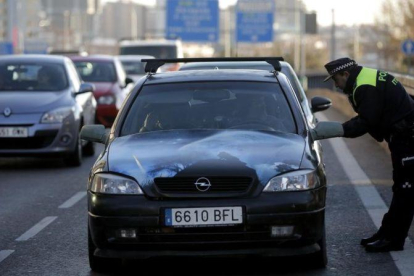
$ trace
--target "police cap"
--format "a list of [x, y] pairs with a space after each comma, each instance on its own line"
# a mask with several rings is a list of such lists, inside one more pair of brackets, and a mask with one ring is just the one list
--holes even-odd
[[334, 75], [338, 73], [346, 70], [353, 67], [358, 65], [355, 61], [349, 58], [341, 58], [330, 62], [326, 64], [325, 65], [326, 70], [328, 71], [329, 75], [324, 81], [325, 82], [332, 78]]

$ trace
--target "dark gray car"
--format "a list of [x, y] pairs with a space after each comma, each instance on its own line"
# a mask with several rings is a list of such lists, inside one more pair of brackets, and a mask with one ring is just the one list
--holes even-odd
[[[326, 181], [320, 139], [338, 136], [343, 129], [340, 123], [320, 122], [314, 130], [307, 122], [298, 100], [286, 76], [279, 72], [280, 66], [276, 58], [269, 58], [275, 72], [260, 70], [208, 70], [162, 73], [153, 73], [165, 63], [185, 62], [192, 59], [148, 60], [146, 70], [152, 74], [140, 80], [125, 101], [110, 132], [106, 132], [104, 126], [85, 126], [82, 130], [82, 138], [105, 144], [105, 150], [99, 157], [91, 171], [88, 187], [88, 242], [90, 266], [94, 270], [103, 271], [112, 265], [116, 266], [123, 259], [144, 259], [163, 256], [209, 256], [242, 255], [279, 256], [308, 255], [307, 259], [314, 265], [324, 267], [327, 263], [324, 224]], [[314, 107], [323, 111], [327, 106]]]
[[59, 56], [33, 55], [23, 55], [19, 56], [12, 56], [0, 57], [0, 156], [46, 156], [63, 157], [67, 164], [73, 166], [80, 166], [82, 159], [82, 152], [86, 155], [94, 155], [94, 144], [79, 140], [79, 131], [83, 125], [94, 123], [96, 104], [93, 94], [94, 86], [86, 83], [82, 83], [71, 60], [65, 57]]

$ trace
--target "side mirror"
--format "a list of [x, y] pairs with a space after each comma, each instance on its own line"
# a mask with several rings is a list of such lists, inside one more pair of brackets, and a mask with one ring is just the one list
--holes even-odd
[[93, 92], [95, 91], [95, 87], [94, 84], [88, 83], [82, 83], [78, 92], [75, 93], [75, 95], [83, 94], [84, 93]]
[[315, 128], [310, 130], [312, 136], [314, 140], [319, 140], [337, 137], [342, 137], [344, 134], [344, 132], [342, 124], [338, 122], [328, 122], [324, 121], [326, 122], [319, 122], [316, 126]]
[[130, 84], [130, 83], [134, 83], [134, 80], [132, 78], [128, 77], [126, 77], [125, 82], [126, 86]]
[[326, 110], [331, 107], [332, 103], [330, 99], [323, 97], [315, 97], [311, 99], [312, 112], [314, 113]]
[[100, 143], [105, 144], [109, 136], [108, 133], [103, 125], [86, 125], [82, 127], [80, 134], [81, 139], [88, 141]]

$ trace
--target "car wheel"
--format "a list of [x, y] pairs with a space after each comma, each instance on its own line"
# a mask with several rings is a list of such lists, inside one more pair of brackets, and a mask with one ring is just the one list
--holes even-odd
[[93, 242], [91, 236], [89, 228], [88, 230], [88, 248], [89, 264], [92, 271], [99, 272], [105, 272], [112, 271], [119, 267], [121, 264], [121, 259], [105, 258], [94, 256], [94, 252], [96, 248], [96, 247]]
[[95, 144], [92, 142], [88, 142], [83, 148], [83, 154], [86, 156], [93, 156], [95, 153]]
[[323, 233], [322, 237], [320, 241], [318, 241], [318, 245], [320, 246], [320, 251], [313, 253], [309, 259], [309, 265], [313, 268], [325, 268], [327, 265], [328, 261], [327, 254], [326, 243], [325, 224], [323, 227]]
[[77, 134], [78, 136], [77, 142], [75, 148], [75, 149], [69, 156], [64, 159], [64, 161], [66, 164], [66, 165], [74, 167], [80, 166], [82, 162], [82, 146], [80, 136], [81, 135]]

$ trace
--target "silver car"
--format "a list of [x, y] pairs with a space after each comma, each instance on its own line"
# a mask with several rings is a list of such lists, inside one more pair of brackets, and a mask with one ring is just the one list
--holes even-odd
[[72, 62], [69, 58], [60, 56], [34, 55], [0, 56], [0, 156], [45, 156], [62, 157], [68, 166], [79, 166], [82, 161], [82, 154], [89, 155], [94, 155], [94, 147], [93, 143], [80, 140], [79, 133], [81, 126], [94, 123], [96, 106], [96, 102], [93, 95], [94, 85], [86, 83], [82, 83]]

